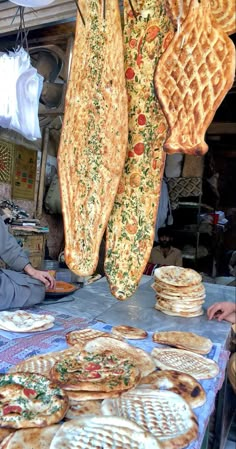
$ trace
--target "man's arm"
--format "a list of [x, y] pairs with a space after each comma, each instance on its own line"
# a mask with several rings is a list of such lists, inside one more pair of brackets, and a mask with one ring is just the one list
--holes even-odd
[[181, 251], [177, 249], [176, 265], [177, 266], [178, 266], [182, 267], [183, 265], [182, 255]]
[[8, 227], [0, 216], [0, 256], [3, 261], [12, 269], [16, 271], [22, 271], [26, 265], [30, 263], [29, 259], [26, 254], [17, 242], [13, 235], [9, 234]]

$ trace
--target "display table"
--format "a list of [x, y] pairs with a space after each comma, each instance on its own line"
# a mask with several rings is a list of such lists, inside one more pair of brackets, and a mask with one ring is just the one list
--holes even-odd
[[[209, 338], [214, 342], [214, 348], [208, 356], [219, 364], [220, 372], [216, 378], [201, 382], [207, 393], [207, 402], [201, 407], [194, 410], [198, 418], [199, 424], [199, 434], [198, 439], [188, 446], [188, 449], [200, 449], [203, 441], [211, 413], [214, 409], [215, 401], [217, 393], [221, 388], [225, 378], [225, 372], [229, 354], [228, 348], [231, 326], [226, 322], [208, 321], [206, 315], [194, 318], [185, 318], [168, 316], [154, 309], [155, 301], [155, 292], [151, 289], [152, 279], [148, 276], [143, 276], [139, 287], [133, 297], [126, 301], [120, 302], [111, 295], [105, 278], [75, 292], [70, 296], [51, 304], [47, 301], [29, 310], [38, 313], [46, 312], [55, 315], [55, 326], [47, 331], [41, 333], [27, 334], [16, 334], [8, 332], [0, 331], [0, 372], [5, 372], [12, 366], [29, 357], [66, 348], [65, 334], [71, 330], [88, 327], [103, 328], [108, 332], [114, 324], [126, 324], [141, 327], [149, 331], [149, 338], [138, 342], [131, 341], [129, 342], [150, 351], [154, 344], [151, 337], [153, 331], [172, 330], [192, 331]], [[235, 301], [236, 288], [211, 284], [206, 284], [207, 297], [204, 310], [216, 301]]]

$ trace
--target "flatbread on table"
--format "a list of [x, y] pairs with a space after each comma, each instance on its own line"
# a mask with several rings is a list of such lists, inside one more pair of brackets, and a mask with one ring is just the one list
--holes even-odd
[[1, 399], [0, 406], [0, 426], [13, 428], [17, 429], [31, 427], [42, 427], [59, 422], [64, 416], [68, 407], [68, 397], [64, 391], [45, 377], [34, 374], [17, 373], [13, 374], [5, 374], [0, 376], [0, 395]]
[[49, 426], [40, 428], [22, 429], [18, 430], [7, 439], [0, 445], [0, 449], [49, 449], [51, 441], [58, 430], [60, 426], [59, 424]]
[[201, 407], [206, 401], [206, 394], [203, 388], [199, 382], [193, 377], [188, 374], [180, 372], [173, 370], [163, 370], [159, 371], [156, 371], [141, 379], [140, 383], [136, 389], [147, 389], [168, 390], [180, 395], [192, 408]]
[[89, 328], [85, 328], [85, 329], [76, 330], [68, 332], [66, 335], [66, 340], [68, 344], [72, 346], [77, 345], [84, 345], [84, 343], [95, 338], [100, 337], [106, 337], [119, 339], [123, 340], [124, 339], [120, 336], [114, 335], [110, 333], [93, 329]]
[[213, 360], [205, 358], [201, 355], [188, 351], [173, 348], [163, 349], [158, 348], [154, 348], [151, 353], [157, 367], [163, 370], [174, 370], [182, 372], [190, 375], [199, 380], [202, 379], [208, 379], [213, 378], [217, 376], [219, 372], [219, 368], [217, 364]]
[[[5, 428], [0, 428], [0, 443], [8, 436], [14, 432], [15, 432], [15, 429]], [[1, 449], [1, 445], [0, 444], [0, 449]]]
[[141, 376], [138, 367], [133, 364], [132, 359], [117, 358], [116, 355], [110, 353], [106, 354], [106, 352], [98, 354], [90, 353], [83, 354], [83, 358], [78, 360], [76, 357], [70, 356], [63, 360], [56, 362], [51, 369], [51, 379], [59, 385], [65, 390], [86, 391], [111, 392], [109, 391], [120, 392], [132, 388], [138, 384]]
[[78, 359], [80, 355], [80, 349], [75, 346], [72, 348], [60, 351], [52, 352], [45, 354], [41, 355], [37, 355], [29, 358], [10, 368], [9, 373], [16, 373], [16, 372], [40, 374], [50, 379], [50, 371], [53, 365], [58, 361], [68, 357], [75, 354]]
[[73, 402], [75, 403], [89, 401], [94, 401], [101, 400], [112, 397], [112, 398], [117, 397], [122, 393], [118, 391], [111, 391], [107, 392], [101, 391], [85, 391], [79, 390], [81, 391], [70, 390], [66, 390], [66, 393], [69, 399], [70, 403]]
[[207, 354], [211, 351], [213, 344], [211, 340], [191, 332], [184, 332], [170, 331], [168, 332], [154, 332], [152, 337], [153, 341], [157, 343], [164, 344], [182, 349], [186, 349], [190, 351], [195, 352], [199, 354]]
[[163, 447], [156, 439], [154, 436], [144, 430], [132, 421], [117, 417], [98, 417], [88, 416], [68, 421], [63, 424], [53, 439], [51, 444], [50, 449], [64, 449], [68, 448], [73, 449], [91, 449], [91, 447], [98, 449], [162, 449]]
[[160, 311], [167, 315], [174, 316], [179, 316], [185, 318], [192, 318], [200, 316], [204, 314], [204, 310], [200, 307], [194, 312], [186, 311], [188, 310], [182, 311], [175, 311], [168, 309], [165, 307], [163, 307], [157, 302], [155, 306], [154, 305], [155, 309]]
[[75, 419], [84, 415], [89, 415], [87, 414], [94, 415], [101, 415], [101, 405], [102, 401], [100, 400], [93, 400], [79, 401], [81, 402], [71, 400], [69, 403], [69, 407], [66, 414], [64, 418], [65, 419], [69, 420], [70, 419]]
[[102, 411], [104, 415], [108, 415], [119, 416], [130, 419], [135, 422], [147, 431], [152, 433], [163, 445], [164, 449], [175, 449], [184, 447], [197, 438], [198, 432], [198, 426], [196, 418], [187, 402], [180, 396], [170, 391], [163, 391], [143, 389], [141, 390], [135, 390], [122, 394], [119, 398], [113, 399], [107, 399], [102, 402]]
[[16, 311], [4, 311], [0, 312], [0, 328], [7, 331], [18, 332], [28, 332], [44, 330], [49, 328], [53, 326], [53, 323], [55, 319], [52, 315], [46, 314], [36, 314], [27, 312], [23, 310], [18, 310]]
[[202, 279], [201, 275], [194, 270], [193, 269], [174, 266], [163, 266], [155, 269], [154, 273], [154, 277], [157, 281], [161, 281], [163, 284], [168, 285], [179, 287], [191, 287], [197, 284], [201, 284]]
[[118, 358], [129, 359], [137, 366], [140, 371], [142, 377], [143, 377], [155, 370], [155, 364], [150, 355], [145, 351], [139, 348], [137, 348], [125, 342], [110, 338], [99, 337], [95, 339], [88, 342], [84, 345], [83, 350], [87, 352], [100, 353], [107, 352], [117, 356]]
[[110, 332], [116, 336], [125, 337], [123, 338], [130, 339], [145, 339], [148, 335], [148, 333], [144, 330], [139, 328], [126, 325], [118, 325], [112, 327], [112, 331]]

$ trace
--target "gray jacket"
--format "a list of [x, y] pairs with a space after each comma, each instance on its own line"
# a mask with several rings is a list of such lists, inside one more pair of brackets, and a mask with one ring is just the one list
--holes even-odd
[[4, 310], [16, 307], [27, 307], [40, 302], [44, 299], [45, 293], [45, 286], [39, 281], [23, 273], [22, 272], [25, 266], [30, 262], [29, 259], [23, 250], [18, 244], [16, 240], [8, 231], [9, 230], [0, 216], [0, 257], [11, 269], [0, 269], [0, 310]]

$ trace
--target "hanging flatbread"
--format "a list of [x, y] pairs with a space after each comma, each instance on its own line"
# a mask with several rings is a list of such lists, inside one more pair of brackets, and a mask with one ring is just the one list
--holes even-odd
[[9, 439], [3, 443], [3, 446], [1, 446], [1, 449], [49, 449], [51, 441], [56, 433], [60, 427], [60, 425], [52, 425], [46, 427], [40, 428], [22, 429], [17, 431], [9, 437]]
[[141, 377], [145, 376], [155, 370], [155, 364], [150, 355], [142, 349], [132, 346], [127, 343], [113, 339], [99, 337], [93, 340], [92, 340], [85, 344], [83, 350], [87, 352], [100, 353], [107, 352], [114, 355], [119, 358], [127, 358], [133, 361], [133, 362], [139, 369], [141, 373]]
[[141, 379], [140, 383], [137, 388], [140, 389], [147, 389], [168, 390], [180, 395], [193, 408], [200, 407], [205, 403], [206, 399], [206, 394], [203, 388], [199, 382], [193, 377], [188, 374], [172, 370], [163, 370], [161, 371], [156, 371]]
[[4, 330], [15, 332], [28, 332], [44, 330], [49, 328], [53, 326], [53, 323], [55, 319], [52, 315], [46, 314], [37, 314], [31, 313], [21, 310], [11, 312], [5, 311], [0, 312], [0, 328]]
[[154, 360], [157, 367], [163, 370], [174, 370], [189, 374], [190, 375], [197, 379], [208, 379], [213, 378], [217, 376], [219, 372], [219, 368], [217, 364], [212, 360], [206, 358], [201, 355], [188, 351], [173, 348], [167, 349], [154, 348], [151, 354]]
[[124, 339], [120, 336], [114, 335], [110, 333], [97, 330], [89, 328], [84, 329], [72, 331], [66, 334], [66, 340], [68, 344], [73, 346], [76, 345], [84, 345], [84, 343], [95, 338], [99, 337], [103, 337], [116, 338], [122, 340]]
[[131, 388], [137, 385], [140, 379], [140, 370], [134, 365], [130, 359], [119, 358], [112, 354], [108, 354], [104, 353], [97, 354], [91, 353], [83, 354], [83, 359], [78, 359], [75, 357], [71, 356], [55, 363], [51, 370], [51, 379], [61, 386], [64, 390], [109, 392], [110, 391], [123, 391]]
[[91, 449], [92, 446], [97, 449], [162, 449], [162, 446], [149, 432], [145, 432], [143, 429], [133, 422], [128, 420], [116, 417], [94, 417], [88, 416], [81, 418], [68, 421], [63, 424], [53, 439], [51, 444], [50, 449], [64, 449], [68, 448], [73, 449]]
[[118, 326], [113, 326], [112, 329], [112, 334], [114, 334], [116, 336], [125, 337], [123, 338], [130, 339], [145, 339], [148, 335], [148, 334], [145, 330], [138, 328], [126, 325], [120, 325]]
[[16, 374], [6, 374], [0, 376], [0, 426], [13, 428], [17, 429], [31, 427], [42, 427], [59, 422], [64, 416], [68, 407], [68, 398], [63, 390], [43, 376], [32, 374], [14, 373]]
[[186, 401], [181, 396], [169, 391], [147, 390], [134, 390], [115, 399], [107, 399], [102, 402], [102, 412], [106, 415], [112, 415], [124, 417], [131, 419], [147, 431], [151, 432], [162, 443], [164, 448], [169, 449], [175, 449], [184, 447], [197, 438], [198, 430], [197, 420], [190, 407]]
[[164, 284], [171, 285], [178, 287], [190, 287], [201, 283], [202, 279], [201, 275], [194, 270], [193, 269], [174, 266], [162, 266], [164, 267], [157, 268], [154, 272], [154, 278], [159, 281], [159, 280]]
[[213, 343], [210, 339], [200, 336], [194, 333], [188, 332], [182, 332], [171, 331], [167, 332], [154, 332], [153, 337], [153, 341], [157, 343], [164, 344], [191, 351], [201, 354], [207, 354], [211, 351]]

